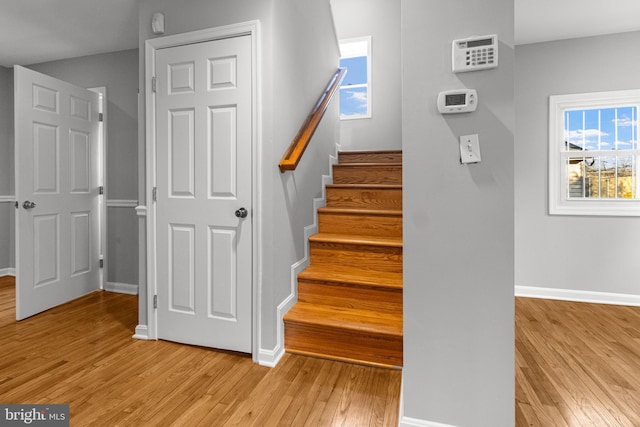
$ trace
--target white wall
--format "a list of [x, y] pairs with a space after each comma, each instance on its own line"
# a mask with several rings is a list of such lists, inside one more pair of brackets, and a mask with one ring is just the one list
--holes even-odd
[[[514, 407], [514, 171], [513, 0], [462, 1], [402, 0], [403, 131], [404, 191], [404, 352], [402, 425], [442, 425], [480, 427], [513, 426], [515, 422]], [[462, 37], [497, 33], [500, 41], [500, 66], [496, 69], [463, 74], [451, 74], [451, 41]], [[437, 112], [436, 98], [439, 91], [464, 87], [478, 90], [479, 106], [475, 113], [444, 117]], [[481, 164], [465, 166], [459, 164], [458, 137], [470, 133], [479, 134], [482, 157]]]
[[[136, 201], [138, 120], [137, 116], [138, 66], [138, 49], [129, 50], [50, 62], [28, 66], [31, 69], [83, 87], [94, 87], [105, 86], [107, 90], [107, 133], [108, 143], [106, 195], [108, 200], [123, 200]], [[107, 247], [107, 282], [138, 285], [138, 254], [137, 221], [135, 211], [131, 208], [112, 207], [107, 209]]]
[[343, 150], [401, 149], [402, 143], [402, 123], [400, 37], [400, 0], [330, 0], [335, 21], [336, 32], [339, 39], [372, 36], [372, 117], [365, 119], [343, 120], [340, 125], [341, 133], [340, 137]]
[[640, 85], [640, 58], [637, 47], [640, 42], [640, 31], [620, 34], [524, 45], [516, 47], [516, 202], [515, 277], [517, 286], [536, 287], [574, 291], [575, 296], [586, 291], [640, 296], [637, 268], [640, 249], [640, 217], [626, 217], [549, 216], [548, 208], [548, 97], [552, 95], [630, 89], [637, 89]]
[[[151, 16], [156, 12], [164, 12], [167, 35], [260, 19], [261, 27], [261, 61], [260, 66], [262, 126], [260, 138], [260, 158], [255, 160], [260, 176], [260, 205], [256, 207], [257, 217], [263, 226], [261, 235], [254, 237], [262, 254], [260, 270], [256, 272], [260, 286], [260, 306], [262, 315], [259, 340], [262, 362], [276, 359], [283, 348], [282, 337], [279, 333], [282, 324], [276, 307], [292, 296], [291, 279], [291, 265], [303, 256], [305, 245], [303, 227], [313, 222], [312, 199], [321, 195], [321, 174], [329, 172], [329, 157], [338, 139], [338, 110], [334, 106], [327, 113], [295, 173], [279, 174], [278, 162], [338, 66], [339, 53], [328, 0], [316, 1], [288, 0], [244, 0], [232, 1], [191, 0], [177, 2], [173, 0], [141, 0], [139, 15], [141, 48], [146, 39], [154, 37], [150, 31]], [[146, 294], [140, 293], [139, 323], [146, 326]], [[144, 200], [144, 170], [140, 170], [140, 199]], [[144, 88], [144, 58], [141, 54], [141, 87]], [[144, 153], [144, 138], [140, 148]], [[143, 256], [141, 268], [145, 269]]]

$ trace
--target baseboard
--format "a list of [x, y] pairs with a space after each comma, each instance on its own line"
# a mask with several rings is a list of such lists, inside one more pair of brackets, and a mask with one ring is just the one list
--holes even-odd
[[618, 305], [633, 306], [640, 306], [640, 295], [623, 294], [577, 290], [538, 287], [520, 286], [515, 286], [515, 296], [520, 297], [540, 298], [547, 299], [581, 302]]
[[451, 425], [433, 422], [407, 417], [402, 417], [399, 422], [399, 427], [457, 427]]
[[329, 160], [330, 164], [329, 170], [331, 174], [322, 176], [322, 192], [321, 197], [313, 199], [313, 211], [314, 219], [312, 224], [305, 227], [304, 232], [305, 249], [303, 257], [291, 266], [290, 283], [290, 294], [277, 306], [277, 314], [278, 322], [276, 334], [276, 346], [273, 350], [260, 349], [258, 353], [258, 363], [264, 366], [275, 367], [285, 353], [284, 342], [284, 328], [283, 317], [297, 301], [297, 275], [309, 265], [310, 259], [309, 237], [318, 232], [318, 209], [326, 205], [326, 185], [333, 182], [333, 170], [332, 166], [338, 162], [338, 154], [340, 147], [337, 143], [335, 149], [335, 154], [330, 156]]
[[400, 399], [399, 410], [399, 419], [398, 426], [401, 427], [457, 427], [455, 426], [439, 423], [408, 417], [404, 415], [404, 376], [405, 372], [403, 370], [402, 378], [402, 382]]
[[4, 269], [0, 269], [0, 277], [7, 276], [14, 276], [15, 278], [15, 268], [2, 268]]
[[137, 339], [146, 340], [150, 340], [148, 332], [148, 326], [146, 325], [137, 325], [135, 331], [135, 333], [132, 338]]
[[106, 291], [125, 294], [134, 295], [138, 295], [138, 285], [132, 284], [121, 283], [111, 282], [107, 282], [104, 289]]

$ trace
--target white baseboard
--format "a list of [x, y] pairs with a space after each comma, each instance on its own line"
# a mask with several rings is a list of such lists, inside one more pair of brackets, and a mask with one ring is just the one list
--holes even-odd
[[150, 340], [148, 332], [148, 326], [146, 325], [137, 325], [135, 331], [135, 333], [132, 338], [137, 339], [146, 340]]
[[434, 422], [427, 421], [403, 416], [399, 422], [399, 427], [457, 427], [451, 425]]
[[121, 283], [111, 282], [106, 282], [104, 290], [106, 291], [125, 294], [134, 295], [138, 295], [138, 285], [132, 284]]
[[593, 303], [632, 306], [640, 306], [640, 295], [623, 294], [577, 290], [572, 290], [552, 288], [521, 286], [515, 286], [515, 296], [521, 297], [540, 298], [558, 300]]
[[7, 276], [14, 276], [15, 278], [15, 268], [3, 268], [5, 269], [0, 269], [0, 277]]
[[322, 176], [322, 192], [321, 197], [313, 199], [313, 208], [314, 222], [304, 228], [305, 252], [303, 258], [298, 261], [291, 266], [290, 283], [290, 294], [277, 306], [277, 312], [278, 324], [276, 334], [276, 339], [277, 343], [274, 349], [270, 350], [264, 349], [260, 349], [258, 353], [258, 364], [274, 368], [285, 353], [284, 344], [284, 328], [283, 317], [297, 301], [297, 275], [308, 266], [310, 261], [309, 237], [318, 232], [318, 219], [317, 215], [318, 209], [326, 205], [326, 185], [333, 183], [333, 178], [332, 174], [333, 170], [332, 165], [338, 163], [338, 154], [340, 147], [337, 143], [335, 149], [335, 154], [330, 156], [329, 160], [330, 164], [329, 170], [331, 174]]

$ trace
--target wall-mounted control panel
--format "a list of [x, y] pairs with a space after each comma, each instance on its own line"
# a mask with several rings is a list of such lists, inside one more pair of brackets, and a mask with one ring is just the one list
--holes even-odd
[[496, 34], [477, 37], [471, 37], [452, 41], [452, 71], [456, 73], [474, 71], [495, 68], [498, 66], [498, 39]]
[[472, 89], [459, 89], [457, 90], [452, 90], [440, 92], [438, 95], [437, 101], [438, 111], [442, 114], [469, 113], [476, 110], [478, 102], [478, 96], [476, 90]]

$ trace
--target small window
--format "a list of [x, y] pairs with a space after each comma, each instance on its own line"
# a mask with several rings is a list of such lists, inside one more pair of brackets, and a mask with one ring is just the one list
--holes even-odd
[[340, 66], [347, 69], [347, 73], [340, 88], [340, 119], [358, 119], [371, 117], [371, 36], [344, 40], [340, 41], [340, 49], [341, 55]]
[[549, 214], [632, 216], [640, 215], [640, 178], [639, 173], [640, 148], [638, 144], [638, 114], [640, 107], [640, 90], [550, 96], [549, 165]]

